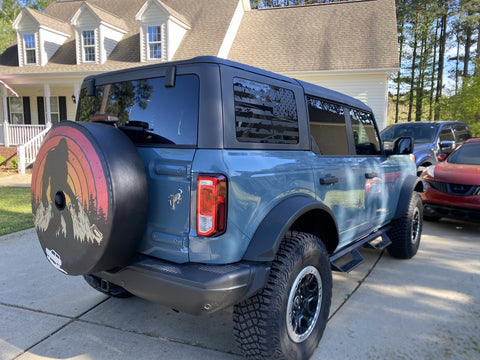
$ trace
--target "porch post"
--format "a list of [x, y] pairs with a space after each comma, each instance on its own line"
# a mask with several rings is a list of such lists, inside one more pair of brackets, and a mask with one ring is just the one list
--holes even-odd
[[74, 95], [76, 100], [74, 105], [75, 105], [76, 109], [78, 107], [79, 97], [79, 91], [80, 87], [78, 83], [75, 83], [74, 86]]
[[3, 114], [4, 120], [3, 124], [4, 130], [4, 145], [5, 147], [9, 147], [9, 133], [8, 124], [9, 126], [8, 119], [8, 107], [7, 103], [8, 99], [7, 95], [7, 91], [5, 87], [2, 87], [2, 96]]
[[51, 122], [51, 116], [50, 97], [50, 88], [49, 84], [44, 84], [44, 91], [46, 110], [46, 126], [49, 127], [52, 125]]

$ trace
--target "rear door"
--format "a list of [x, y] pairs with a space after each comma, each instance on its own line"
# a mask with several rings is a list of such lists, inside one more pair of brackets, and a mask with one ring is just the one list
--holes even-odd
[[176, 75], [175, 86], [165, 87], [163, 78], [148, 80], [149, 86], [153, 87], [153, 94], [150, 102], [145, 104], [135, 104], [130, 114], [131, 119], [148, 122], [148, 129], [142, 138], [138, 139], [137, 146], [145, 165], [149, 189], [149, 215], [146, 232], [138, 250], [148, 255], [176, 262], [188, 262], [188, 238], [190, 229], [191, 173], [197, 139], [199, 86], [199, 79], [197, 75], [192, 74]]
[[[195, 72], [197, 68], [193, 66], [171, 67], [143, 68], [146, 70], [113, 74], [105, 78], [100, 77], [96, 79], [96, 88], [95, 97], [89, 99], [90, 104], [81, 104], [77, 117], [83, 118], [82, 111], [91, 113], [93, 119], [104, 119], [116, 121], [116, 125], [131, 139], [137, 148], [143, 161], [148, 181], [149, 205], [147, 227], [138, 249], [142, 253], [175, 262], [188, 262], [188, 238], [190, 226], [190, 210], [191, 170], [197, 144], [197, 133], [199, 114], [199, 103], [200, 81], [199, 76]], [[123, 152], [119, 147], [118, 152]]]
[[359, 162], [349, 144], [349, 135], [347, 124], [348, 109], [343, 105], [334, 103], [327, 100], [311, 96], [307, 96], [312, 144], [317, 157], [313, 164], [317, 198], [328, 206], [335, 214], [340, 234], [340, 247], [345, 246], [365, 231], [367, 220], [365, 212], [365, 172], [366, 165]]

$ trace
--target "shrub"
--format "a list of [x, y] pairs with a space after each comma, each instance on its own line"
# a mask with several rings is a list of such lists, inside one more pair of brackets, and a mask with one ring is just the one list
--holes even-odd
[[10, 161], [9, 167], [13, 169], [19, 168], [18, 167], [18, 160], [16, 157], [14, 158]]
[[0, 166], [5, 164], [6, 159], [4, 157], [0, 156]]

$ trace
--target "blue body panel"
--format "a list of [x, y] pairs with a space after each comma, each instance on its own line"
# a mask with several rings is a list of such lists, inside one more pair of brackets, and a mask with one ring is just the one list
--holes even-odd
[[146, 230], [137, 251], [152, 256], [179, 263], [188, 262], [188, 240], [190, 224], [191, 167], [195, 151], [194, 149], [163, 148], [149, 148], [139, 147], [138, 150], [144, 162], [149, 189], [149, 214]]
[[[415, 166], [408, 156], [375, 157], [319, 156], [310, 151], [259, 150], [233, 150], [155, 149], [139, 148], [148, 176], [150, 199], [150, 206], [147, 230], [139, 248], [139, 252], [175, 262], [192, 262], [225, 264], [240, 261], [257, 229], [269, 212], [282, 201], [293, 196], [307, 196], [325, 205], [334, 213], [339, 229], [339, 248], [387, 223], [393, 217], [403, 179], [409, 174], [415, 174]], [[228, 215], [227, 230], [224, 235], [214, 238], [198, 237], [196, 231], [196, 181], [200, 173], [223, 174], [228, 178]], [[168, 199], [180, 194], [181, 200], [173, 207]], [[339, 180], [330, 184], [322, 184], [325, 178], [335, 177]], [[376, 175], [367, 180], [366, 173]]]

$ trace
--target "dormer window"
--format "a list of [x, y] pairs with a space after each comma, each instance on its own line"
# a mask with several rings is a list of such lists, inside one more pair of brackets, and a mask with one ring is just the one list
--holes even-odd
[[104, 64], [127, 32], [127, 26], [124, 20], [117, 16], [112, 14], [105, 10], [87, 2], [83, 2], [72, 18], [71, 23], [75, 28], [75, 36], [76, 60], [77, 64]]
[[161, 36], [162, 32], [161, 30], [161, 26], [148, 26], [148, 48], [149, 60], [157, 59], [161, 59], [162, 57], [162, 45]]
[[25, 34], [23, 37], [24, 43], [25, 59], [25, 63], [28, 64], [36, 64], [36, 53], [35, 38], [35, 34]]
[[135, 19], [139, 21], [140, 31], [140, 59], [143, 62], [156, 61], [171, 61], [184, 36], [190, 27], [178, 13], [158, 0], [147, 0], [136, 15]]
[[96, 57], [95, 56], [95, 34], [94, 30], [84, 30], [86, 31], [82, 31], [82, 35], [83, 53], [84, 62], [95, 62]]
[[29, 8], [23, 8], [11, 26], [17, 31], [18, 57], [19, 66], [45, 66], [57, 51], [70, 36], [71, 31], [70, 26], [59, 20]]

